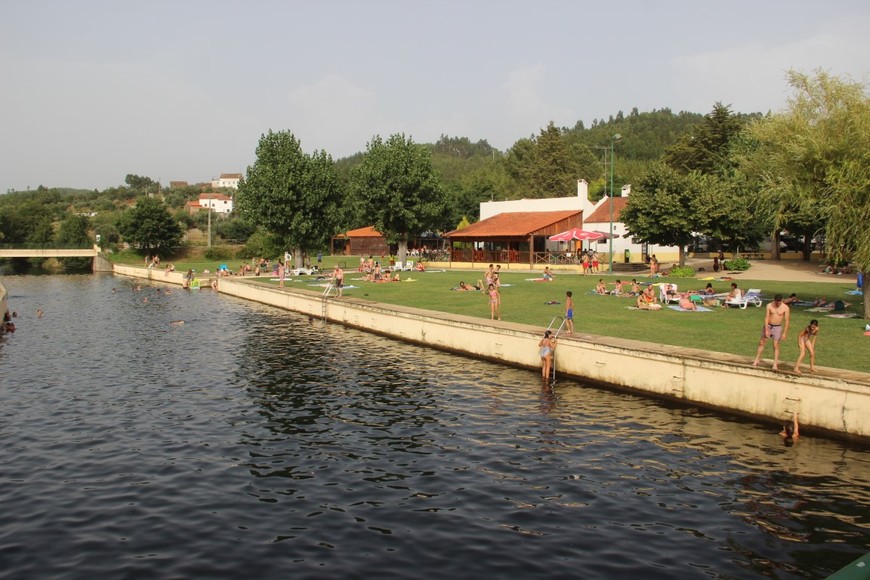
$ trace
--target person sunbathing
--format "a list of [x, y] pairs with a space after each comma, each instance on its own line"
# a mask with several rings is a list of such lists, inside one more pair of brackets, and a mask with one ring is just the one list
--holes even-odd
[[614, 284], [614, 289], [611, 293], [615, 296], [622, 296], [623, 294], [623, 287], [624, 283], [619, 279], [618, 278]]
[[691, 296], [687, 293], [680, 295], [679, 301], [679, 305], [681, 309], [686, 310], [697, 310], [696, 304], [691, 300]]
[[792, 293], [789, 297], [786, 298], [782, 301], [784, 304], [791, 305], [799, 301], [798, 297], [797, 297], [796, 293]]
[[657, 303], [657, 298], [655, 292], [654, 287], [651, 285], [646, 287], [638, 297], [636, 303], [638, 308], [643, 309], [658, 309], [652, 307], [655, 306], [661, 307]]
[[601, 295], [605, 295], [607, 294], [607, 290], [606, 285], [603, 279], [599, 279], [599, 280], [596, 286], [596, 293]]
[[460, 281], [459, 285], [452, 290], [461, 291], [479, 291], [481, 287], [477, 287], [466, 284], [464, 281]]

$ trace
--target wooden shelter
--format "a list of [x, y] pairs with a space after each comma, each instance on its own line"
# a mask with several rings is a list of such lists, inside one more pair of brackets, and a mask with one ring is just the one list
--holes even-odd
[[[480, 221], [465, 228], [444, 234], [451, 242], [452, 249], [450, 257], [451, 262], [455, 261], [477, 263], [528, 263], [531, 268], [537, 263], [550, 261], [545, 242], [551, 236], [570, 229], [583, 227], [583, 210], [566, 210], [560, 211], [522, 212], [502, 213]], [[463, 247], [456, 247], [456, 242], [463, 243]]]
[[385, 237], [372, 226], [358, 228], [332, 237], [332, 255], [358, 255], [360, 256], [369, 255], [378, 256], [390, 254], [390, 248]]

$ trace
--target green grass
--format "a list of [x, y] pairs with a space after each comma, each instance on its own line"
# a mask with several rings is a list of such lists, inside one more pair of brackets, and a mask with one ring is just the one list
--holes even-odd
[[[511, 285], [501, 289], [501, 315], [503, 321], [523, 323], [545, 328], [555, 316], [564, 316], [565, 292], [573, 291], [575, 328], [577, 332], [616, 337], [754, 357], [764, 317], [764, 309], [750, 306], [746, 309], [716, 308], [709, 312], [679, 312], [666, 308], [660, 311], [639, 311], [626, 308], [634, 305], [634, 299], [590, 294], [599, 276], [561, 273], [550, 283], [526, 281], [536, 275], [528, 273], [502, 272], [502, 283]], [[830, 283], [754, 281], [748, 278], [736, 280], [742, 289], [760, 288], [768, 299], [778, 292], [786, 296], [793, 292], [806, 301], [822, 296], [830, 301], [840, 299], [850, 304], [846, 311], [859, 313], [859, 317], [850, 319], [827, 318], [824, 313], [807, 312], [803, 307], [792, 308], [791, 324], [787, 338], [782, 345], [781, 368], [790, 369], [798, 354], [797, 335], [814, 318], [819, 320], [820, 331], [817, 343], [817, 365], [870, 373], [870, 337], [864, 335], [863, 305], [861, 296], [846, 296], [846, 291], [854, 289], [854, 285]], [[403, 272], [402, 278], [414, 278], [416, 282], [374, 283], [355, 280], [358, 257], [324, 257], [324, 268], [331, 268], [337, 260], [351, 267], [345, 274], [345, 281], [360, 288], [346, 290], [345, 295], [387, 303], [490, 319], [489, 302], [486, 293], [451, 291], [462, 280], [472, 284], [482, 278], [483, 271]], [[674, 282], [682, 290], [703, 289], [706, 280], [656, 278], [654, 282]], [[192, 267], [199, 272], [217, 267], [214, 262], [175, 262], [176, 269], [182, 271]], [[729, 289], [730, 281], [713, 281], [714, 290], [722, 293]], [[300, 281], [288, 283], [290, 287], [308, 288], [309, 277], [301, 277]], [[772, 343], [767, 344], [764, 358], [771, 361], [773, 354]], [[237, 270], [241, 260], [232, 260], [226, 263]], [[430, 270], [439, 268], [438, 263], [429, 263]], [[638, 281], [642, 283], [651, 279], [638, 276]], [[742, 275], [751, 277], [751, 270]], [[605, 277], [609, 282], [616, 277]], [[553, 300], [560, 304], [548, 305]]]

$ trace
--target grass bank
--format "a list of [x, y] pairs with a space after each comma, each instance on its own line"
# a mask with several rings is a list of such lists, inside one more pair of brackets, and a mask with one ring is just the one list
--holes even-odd
[[[592, 292], [599, 276], [561, 273], [551, 282], [535, 282], [527, 280], [537, 275], [527, 272], [503, 272], [501, 278], [503, 283], [501, 312], [502, 320], [546, 327], [554, 317], [564, 315], [565, 293], [570, 290], [574, 294], [576, 332], [587, 333], [754, 357], [765, 313], [763, 308], [715, 308], [708, 312], [680, 312], [665, 308], [660, 311], [643, 311], [631, 309], [634, 299], [596, 295]], [[430, 263], [430, 271], [402, 273], [402, 278], [415, 280], [395, 283], [364, 282], [354, 269], [346, 272], [346, 283], [357, 287], [346, 290], [346, 295], [382, 302], [489, 319], [489, 299], [483, 292], [462, 292], [451, 290], [462, 281], [473, 283], [482, 277], [483, 271], [436, 271], [438, 263]], [[798, 354], [797, 335], [814, 318], [820, 321], [820, 332], [817, 343], [817, 365], [870, 373], [870, 337], [863, 335], [866, 322], [859, 317], [850, 319], [830, 318], [824, 313], [810, 312], [804, 307], [794, 307], [789, 335], [782, 345], [782, 369], [791, 369]], [[842, 300], [852, 305], [846, 310], [860, 314], [862, 310], [862, 296], [845, 294], [855, 286], [845, 281], [841, 284], [830, 283], [751, 280], [751, 270], [738, 283], [742, 289], [761, 288], [765, 296], [771, 298], [776, 292], [787, 296], [793, 292], [803, 299], [825, 298], [829, 301]], [[683, 290], [704, 288], [706, 280], [637, 277], [639, 282], [675, 282]], [[176, 270], [215, 270], [214, 262], [175, 262]], [[300, 276], [287, 283], [291, 287], [316, 289], [314, 277]], [[715, 281], [711, 282], [717, 292], [727, 292], [731, 280]], [[336, 260], [345, 258], [324, 257], [324, 268], [331, 268]], [[767, 344], [765, 358], [769, 361], [773, 355], [773, 344]], [[609, 283], [616, 277], [604, 277]]]

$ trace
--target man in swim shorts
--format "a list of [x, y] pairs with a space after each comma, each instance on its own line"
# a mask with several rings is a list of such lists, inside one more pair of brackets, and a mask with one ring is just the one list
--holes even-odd
[[790, 320], [790, 310], [789, 306], [783, 303], [783, 298], [781, 294], [776, 294], [773, 302], [767, 305], [765, 312], [764, 326], [762, 332], [753, 366], [758, 366], [762, 356], [767, 340], [772, 338], [774, 342], [774, 355], [773, 370], [778, 370], [778, 363], [780, 351], [780, 342], [786, 338], [788, 328]]

